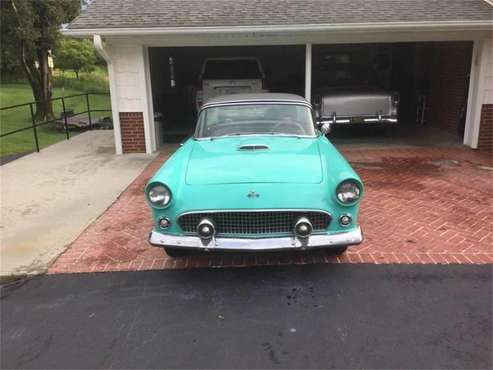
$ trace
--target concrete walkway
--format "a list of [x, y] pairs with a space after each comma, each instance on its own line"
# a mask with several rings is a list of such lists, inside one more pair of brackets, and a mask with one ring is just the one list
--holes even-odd
[[113, 131], [90, 131], [44, 149], [39, 153], [34, 153], [0, 167], [1, 189], [1, 216], [0, 229], [1, 247], [0, 276], [23, 274], [31, 274], [44, 272], [52, 261], [93, 221], [113, 203], [124, 189], [130, 184], [155, 157], [155, 155], [136, 154], [121, 156], [114, 155]]

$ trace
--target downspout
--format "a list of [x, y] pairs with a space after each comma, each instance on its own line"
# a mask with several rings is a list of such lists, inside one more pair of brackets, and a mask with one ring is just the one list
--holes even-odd
[[112, 61], [108, 53], [104, 48], [102, 39], [100, 35], [93, 35], [93, 43], [96, 50], [107, 63], [108, 72], [110, 88], [110, 94], [112, 114], [113, 122], [114, 138], [116, 154], [119, 155], [123, 154], [121, 135], [119, 116], [117, 96], [117, 90], [115, 80], [114, 70]]

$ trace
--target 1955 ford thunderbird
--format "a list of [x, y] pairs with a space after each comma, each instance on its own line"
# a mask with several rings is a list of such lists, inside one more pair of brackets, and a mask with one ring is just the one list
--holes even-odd
[[178, 149], [149, 181], [145, 189], [146, 199], [152, 210], [154, 225], [148, 241], [155, 246], [164, 247], [169, 256], [178, 257], [190, 250], [220, 251], [263, 251], [329, 248], [336, 253], [343, 253], [348, 246], [362, 243], [362, 233], [358, 223], [359, 204], [363, 195], [363, 186], [360, 178], [325, 136], [331, 126], [326, 123], [320, 127], [314, 122], [312, 106], [303, 98], [293, 94], [241, 94], [216, 97], [201, 107], [195, 134]]

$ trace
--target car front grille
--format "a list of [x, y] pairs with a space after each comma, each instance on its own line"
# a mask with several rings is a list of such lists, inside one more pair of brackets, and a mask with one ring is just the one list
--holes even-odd
[[264, 236], [274, 234], [292, 234], [295, 223], [301, 217], [305, 217], [309, 219], [315, 232], [327, 229], [331, 220], [330, 215], [324, 212], [316, 211], [288, 211], [280, 210], [278, 211], [232, 211], [195, 213], [185, 214], [179, 217], [178, 221], [179, 225], [183, 231], [188, 234], [196, 234], [197, 225], [202, 219], [206, 218], [212, 220], [216, 227], [216, 234], [219, 236]]

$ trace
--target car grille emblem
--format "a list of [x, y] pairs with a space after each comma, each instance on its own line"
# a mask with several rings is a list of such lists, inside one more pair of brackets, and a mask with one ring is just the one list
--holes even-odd
[[254, 191], [250, 191], [247, 195], [247, 197], [252, 198], [258, 198], [260, 195]]

